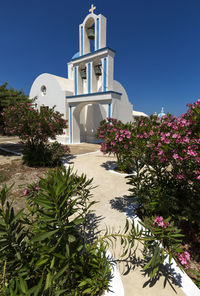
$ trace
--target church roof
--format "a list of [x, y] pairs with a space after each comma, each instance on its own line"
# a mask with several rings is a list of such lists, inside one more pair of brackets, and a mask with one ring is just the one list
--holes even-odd
[[132, 110], [134, 111], [132, 113], [134, 117], [141, 117], [139, 116], [146, 117], [150, 117], [148, 115], [143, 112], [139, 111]]
[[72, 59], [74, 59], [80, 57], [80, 53], [79, 52], [75, 53], [72, 57]]

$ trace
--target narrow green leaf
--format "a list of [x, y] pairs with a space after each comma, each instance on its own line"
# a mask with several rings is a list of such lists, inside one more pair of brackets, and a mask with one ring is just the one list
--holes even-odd
[[33, 242], [41, 241], [52, 236], [54, 234], [58, 232], [58, 229], [53, 231], [42, 233], [40, 233], [34, 236], [31, 240]]
[[22, 292], [26, 295], [27, 295], [28, 287], [26, 282], [21, 276], [20, 278], [20, 287]]
[[46, 278], [45, 286], [44, 290], [47, 290], [51, 285], [51, 275], [49, 272]]

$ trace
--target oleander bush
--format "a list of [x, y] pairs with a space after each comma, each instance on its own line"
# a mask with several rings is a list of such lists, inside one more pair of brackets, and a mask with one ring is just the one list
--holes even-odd
[[117, 159], [117, 169], [122, 171], [129, 172], [131, 171], [132, 167], [133, 150], [128, 149], [134, 145], [133, 139], [134, 137], [134, 126], [130, 123], [124, 124], [119, 120], [111, 118], [107, 118], [107, 120], [100, 121], [100, 126], [97, 130], [97, 134], [96, 135], [97, 139], [103, 140], [101, 147], [101, 151], [105, 154], [109, 154], [113, 153]]
[[108, 289], [111, 271], [111, 266], [105, 254], [106, 250], [103, 243], [96, 244], [95, 241], [92, 245], [88, 243], [86, 225], [87, 217], [94, 202], [89, 201], [91, 185], [92, 180], [87, 180], [85, 175], [78, 176], [72, 173], [70, 169], [66, 172], [64, 168], [48, 172], [45, 177], [40, 180], [39, 184], [29, 185], [24, 193], [27, 199], [26, 213], [22, 210], [16, 214], [11, 204], [7, 201], [7, 197], [9, 189], [4, 186], [0, 193], [1, 200], [0, 211], [0, 295], [22, 296], [35, 295], [49, 296], [60, 295], [71, 295], [75, 296], [86, 295], [101, 295], [103, 291]]
[[21, 143], [25, 146], [23, 157], [24, 163], [30, 166], [49, 166], [49, 167], [58, 165], [60, 161], [59, 160], [62, 155], [69, 152], [69, 147], [64, 147], [56, 142], [52, 144], [47, 143], [49, 139], [54, 140], [56, 139], [56, 135], [63, 134], [63, 129], [67, 128], [67, 122], [62, 118], [63, 114], [56, 112], [54, 107], [50, 108], [42, 105], [38, 111], [36, 103], [23, 102], [10, 107], [3, 109], [2, 115], [4, 119], [5, 129], [6, 134], [13, 135], [17, 135], [21, 139]]
[[130, 177], [131, 190], [136, 199], [139, 211], [148, 216], [159, 214], [165, 217], [171, 216], [178, 225], [189, 224], [190, 229], [200, 234], [200, 194], [199, 189], [200, 183], [200, 128], [199, 124], [200, 120], [200, 99], [196, 103], [188, 105], [189, 109], [185, 114], [177, 118], [169, 114], [160, 120], [153, 116], [149, 119], [139, 120], [136, 123], [137, 138], [141, 141], [143, 149], [143, 156], [140, 160], [140, 164], [137, 171], [137, 175]]

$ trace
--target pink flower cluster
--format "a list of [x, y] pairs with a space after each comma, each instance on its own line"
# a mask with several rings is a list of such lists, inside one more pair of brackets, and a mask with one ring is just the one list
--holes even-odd
[[158, 118], [154, 117], [150, 120], [146, 119], [146, 123], [143, 118], [138, 122], [137, 135], [137, 139], [142, 140], [147, 150], [147, 154], [152, 165], [157, 161], [162, 162], [166, 167], [170, 165], [173, 169], [174, 175], [173, 177], [179, 181], [186, 180], [189, 182], [194, 182], [194, 180], [200, 180], [200, 174], [195, 173], [200, 170], [200, 150], [199, 125], [198, 123], [200, 119], [200, 98], [196, 103], [188, 105], [190, 108], [186, 113], [177, 118], [171, 115], [167, 115], [160, 121]]
[[186, 250], [185, 252], [180, 254], [179, 256], [179, 260], [181, 264], [182, 265], [183, 265], [185, 269], [188, 269], [189, 267], [190, 255]]
[[131, 138], [131, 130], [124, 128], [124, 125], [119, 121], [115, 119], [111, 118], [107, 118], [107, 122], [105, 120], [100, 123], [100, 127], [97, 130], [97, 138], [105, 141], [101, 144], [101, 150], [104, 154], [108, 153], [112, 153], [116, 154], [121, 153], [121, 154], [126, 153], [125, 151], [129, 148], [132, 143]]
[[164, 228], [165, 229], [169, 226], [169, 222], [168, 221], [164, 221], [162, 216], [157, 216], [154, 221], [153, 224], [153, 226], [156, 226], [156, 224], [160, 227]]

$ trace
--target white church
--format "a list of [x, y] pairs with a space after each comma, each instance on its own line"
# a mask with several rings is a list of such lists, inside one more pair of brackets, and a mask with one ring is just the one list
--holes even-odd
[[89, 11], [90, 12], [79, 26], [79, 50], [72, 58], [68, 65], [68, 78], [65, 78], [45, 73], [38, 76], [33, 83], [29, 94], [30, 98], [37, 97], [37, 103], [39, 108], [43, 105], [51, 107], [56, 106], [56, 110], [64, 114], [64, 118], [68, 121], [69, 126], [64, 135], [58, 138], [59, 142], [73, 144], [83, 142], [96, 142], [95, 134], [100, 121], [108, 117], [116, 118], [124, 122], [134, 121], [134, 116], [148, 116], [142, 112], [133, 111], [133, 107], [129, 100], [126, 92], [122, 85], [113, 78], [114, 70], [114, 61], [115, 51], [107, 46], [106, 33], [107, 20], [102, 14], [96, 15], [93, 11], [97, 8], [92, 5]]

